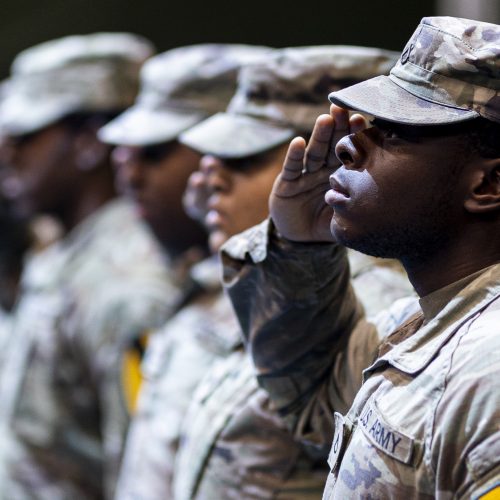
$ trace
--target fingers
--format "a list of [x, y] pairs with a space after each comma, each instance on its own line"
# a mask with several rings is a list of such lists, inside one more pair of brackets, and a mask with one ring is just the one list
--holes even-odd
[[316, 121], [309, 143], [306, 149], [304, 160], [304, 167], [305, 171], [312, 173], [317, 171], [326, 164], [331, 144], [334, 122], [333, 118], [329, 115], [324, 114], [319, 116]]
[[349, 111], [333, 104], [330, 107], [330, 113], [333, 123], [333, 131], [330, 143], [330, 147], [326, 163], [329, 168], [337, 168], [340, 164], [335, 153], [335, 146], [340, 139], [350, 133], [350, 128]]
[[351, 133], [357, 133], [362, 131], [369, 127], [368, 121], [363, 115], [359, 114], [353, 114], [350, 119], [349, 121]]
[[291, 141], [284, 163], [281, 178], [288, 181], [297, 179], [305, 172], [313, 173], [325, 166], [329, 168], [335, 168], [339, 166], [339, 162], [335, 154], [335, 147], [338, 141], [344, 136], [364, 130], [368, 125], [366, 120], [361, 114], [355, 114], [350, 117], [348, 111], [338, 106], [332, 104], [330, 108], [330, 115], [320, 115], [317, 119], [309, 142], [307, 146], [303, 138], [297, 137]]
[[196, 220], [203, 220], [207, 209], [206, 205], [208, 196], [207, 187], [207, 182], [206, 175], [202, 172], [196, 171], [192, 173], [188, 179], [186, 188], [182, 200], [184, 209], [190, 217]]
[[281, 175], [281, 179], [289, 181], [294, 180], [301, 176], [303, 168], [306, 145], [305, 140], [301, 137], [296, 137], [291, 141], [285, 158]]
[[344, 109], [332, 104], [330, 108], [330, 112], [334, 123], [334, 132], [332, 137], [334, 144], [333, 149], [337, 142], [343, 137], [351, 133], [350, 129], [350, 125], [349, 114], [348, 110]]

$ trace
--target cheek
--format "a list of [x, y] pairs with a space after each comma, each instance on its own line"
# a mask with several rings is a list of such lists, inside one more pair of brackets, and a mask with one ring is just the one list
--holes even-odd
[[262, 221], [268, 214], [268, 202], [274, 178], [264, 177], [259, 179], [239, 180], [233, 183], [233, 189], [231, 194], [230, 203], [232, 213], [235, 221], [239, 222], [240, 230], [246, 229]]
[[182, 171], [176, 171], [173, 169], [160, 168], [156, 169], [151, 169], [147, 178], [146, 181], [147, 188], [158, 203], [161, 203], [170, 206], [175, 206], [180, 205], [182, 196], [186, 186], [189, 173]]

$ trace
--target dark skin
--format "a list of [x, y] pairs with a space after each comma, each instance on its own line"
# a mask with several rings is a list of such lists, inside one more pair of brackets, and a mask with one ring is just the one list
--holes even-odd
[[[500, 261], [500, 158], [483, 158], [477, 153], [468, 153], [464, 146], [468, 136], [458, 133], [430, 135], [417, 127], [396, 128], [386, 122], [376, 121], [369, 129], [360, 114], [349, 118], [346, 111], [333, 105], [330, 114], [318, 117], [314, 134], [306, 147], [304, 139], [296, 138], [291, 142], [281, 175], [275, 184], [270, 200], [271, 215], [281, 235], [295, 241], [338, 241], [345, 245], [374, 255], [397, 258], [402, 262], [417, 293], [423, 296]], [[328, 177], [332, 189], [327, 191], [326, 184]], [[330, 218], [330, 232], [326, 229]]]
[[182, 198], [189, 176], [197, 169], [200, 158], [199, 154], [176, 141], [144, 147], [118, 146], [113, 153], [114, 164], [117, 169], [117, 176], [118, 182], [125, 194], [133, 200], [141, 217], [148, 223], [157, 238], [168, 251], [174, 257], [195, 246], [202, 247], [206, 246], [206, 234], [201, 225], [187, 216], [182, 205]]
[[115, 196], [114, 182], [109, 162], [110, 148], [97, 140], [96, 132], [102, 124], [89, 122], [76, 129], [62, 121], [31, 134], [18, 137], [7, 137], [2, 146], [2, 152], [10, 170], [2, 184], [3, 191], [11, 201], [16, 212], [23, 217], [31, 217], [38, 214], [49, 214], [60, 220], [65, 230], [69, 231], [100, 207]]

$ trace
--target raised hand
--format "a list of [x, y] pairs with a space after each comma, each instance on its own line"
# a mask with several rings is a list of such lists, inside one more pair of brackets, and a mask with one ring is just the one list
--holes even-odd
[[207, 176], [206, 172], [199, 170], [192, 173], [189, 178], [187, 184], [183, 197], [183, 207], [187, 214], [193, 219], [205, 225], [205, 219], [208, 209], [207, 202], [210, 195]]
[[276, 180], [270, 198], [270, 215], [280, 234], [289, 240], [305, 242], [330, 242], [334, 241], [329, 228], [332, 210], [324, 201], [324, 196], [329, 187], [329, 175], [341, 165], [335, 154], [335, 145], [343, 136], [363, 130], [366, 126], [366, 120], [360, 115], [353, 115], [350, 119], [347, 111], [332, 104], [329, 114], [320, 115], [317, 119], [309, 143], [299, 136], [291, 141], [284, 163], [282, 171]]

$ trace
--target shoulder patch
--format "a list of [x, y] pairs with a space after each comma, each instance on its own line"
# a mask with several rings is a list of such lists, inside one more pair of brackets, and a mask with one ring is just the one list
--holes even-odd
[[486, 490], [472, 497], [475, 500], [500, 500], [500, 479], [493, 484], [494, 485], [489, 485]]
[[124, 353], [122, 361], [121, 374], [121, 380], [122, 392], [127, 409], [130, 415], [134, 414], [136, 409], [138, 396], [143, 379], [141, 366], [148, 339], [148, 334], [144, 334], [139, 338], [134, 341]]

